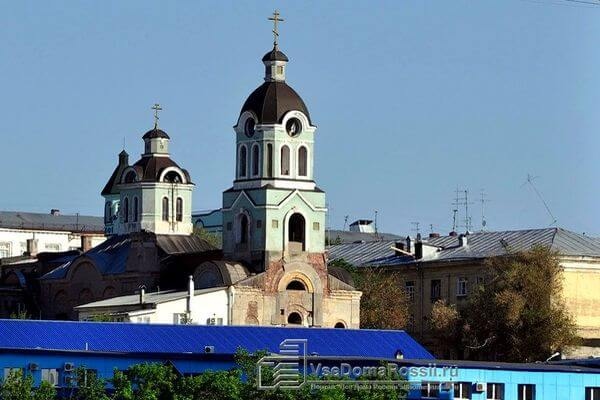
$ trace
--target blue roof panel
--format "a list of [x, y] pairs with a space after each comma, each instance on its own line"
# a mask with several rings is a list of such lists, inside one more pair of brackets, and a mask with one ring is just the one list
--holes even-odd
[[7, 320], [0, 320], [0, 349], [36, 349], [82, 351], [121, 352], [134, 353], [204, 353], [204, 346], [214, 346], [216, 354], [234, 354], [240, 346], [249, 351], [267, 350], [274, 353], [278, 352], [280, 343], [286, 339], [307, 339], [307, 353], [316, 353], [320, 356], [332, 356], [386, 358], [394, 358], [397, 351], [401, 351], [406, 359], [433, 359], [432, 355], [404, 331], [319, 328], [300, 328], [233, 326], [166, 325], [148, 324]]

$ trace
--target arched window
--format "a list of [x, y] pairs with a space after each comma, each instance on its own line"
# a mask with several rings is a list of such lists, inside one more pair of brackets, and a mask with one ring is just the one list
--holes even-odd
[[240, 146], [239, 157], [239, 177], [246, 177], [247, 173], [247, 150], [245, 145]]
[[132, 216], [133, 222], [137, 222], [138, 220], [139, 209], [138, 204], [138, 197], [134, 197], [133, 202], [133, 209]]
[[169, 219], [169, 200], [167, 197], [163, 197], [162, 202], [162, 220], [164, 221], [168, 221]]
[[183, 182], [182, 178], [178, 172], [174, 171], [170, 171], [166, 173], [164, 177], [164, 181], [170, 183], [179, 183]]
[[334, 327], [335, 328], [342, 329], [346, 328], [345, 324], [342, 322], [337, 322]]
[[176, 201], [176, 220], [180, 222], [182, 221], [183, 215], [183, 199], [180, 197], [178, 197]]
[[135, 182], [136, 174], [134, 171], [129, 171], [126, 175], [124, 181], [126, 183], [131, 183]]
[[268, 145], [267, 143], [267, 176], [272, 178], [273, 174], [273, 145], [269, 143]]
[[289, 282], [286, 288], [286, 290], [293, 290], [302, 291], [306, 291], [306, 286], [301, 281], [297, 280], [291, 280], [293, 281]]
[[305, 247], [305, 220], [303, 216], [299, 213], [295, 213], [290, 217], [288, 225], [288, 236], [289, 246], [291, 251], [304, 251]]
[[288, 146], [284, 145], [281, 149], [281, 175], [282, 175], [286, 176], [290, 174], [290, 150]]
[[109, 223], [111, 220], [111, 204], [110, 202], [106, 202], [105, 205], [104, 215], [104, 219], [105, 223]]
[[299, 325], [303, 324], [302, 323], [302, 316], [297, 312], [293, 312], [289, 314], [288, 319], [288, 324]]
[[259, 168], [260, 162], [259, 151], [259, 147], [256, 143], [252, 148], [252, 175], [255, 176], [259, 175]]
[[125, 197], [124, 199], [123, 210], [123, 214], [124, 222], [128, 222], [129, 220], [129, 202], [128, 197]]
[[298, 150], [298, 175], [301, 176], [307, 176], [307, 160], [308, 162], [307, 153], [307, 148], [303, 146], [301, 146]]
[[243, 213], [240, 217], [240, 221], [239, 228], [240, 229], [239, 242], [241, 244], [246, 244], [248, 241], [248, 224], [249, 226], [248, 217], [244, 214]]

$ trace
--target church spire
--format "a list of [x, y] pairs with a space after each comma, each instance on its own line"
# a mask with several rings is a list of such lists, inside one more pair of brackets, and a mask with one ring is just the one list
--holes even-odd
[[272, 81], [281, 82], [285, 81], [285, 71], [286, 65], [289, 60], [285, 54], [279, 50], [278, 41], [279, 35], [278, 22], [284, 21], [280, 16], [278, 10], [275, 10], [272, 17], [267, 18], [273, 22], [273, 30], [272, 30], [274, 38], [273, 43], [273, 48], [270, 52], [266, 53], [262, 60], [266, 67], [265, 74], [265, 81]]
[[278, 17], [280, 16], [278, 9], [273, 12], [273, 16], [268, 18], [268, 20], [274, 21], [273, 22], [274, 27], [272, 31], [274, 36], [274, 39], [273, 46], [275, 50], [278, 50], [278, 39], [279, 35], [278, 26], [278, 22], [282, 22], [285, 20]]

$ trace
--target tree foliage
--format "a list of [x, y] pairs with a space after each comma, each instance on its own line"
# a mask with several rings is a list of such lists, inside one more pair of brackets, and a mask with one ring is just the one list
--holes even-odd
[[353, 278], [356, 289], [362, 292], [360, 307], [360, 327], [364, 329], [403, 329], [407, 327], [410, 316], [409, 300], [402, 283], [403, 281], [397, 273], [377, 268], [362, 267], [356, 268], [344, 260], [334, 260], [329, 265], [343, 268], [350, 272]]
[[578, 340], [574, 321], [567, 309], [562, 296], [562, 270], [557, 253], [545, 247], [537, 246], [527, 251], [517, 252], [487, 260], [485, 283], [475, 287], [467, 305], [461, 310], [460, 317], [449, 320], [446, 315], [435, 308], [431, 316], [431, 325], [440, 327], [442, 331], [446, 330], [448, 340], [467, 350], [465, 355], [472, 359], [517, 362], [543, 361], [555, 352], [576, 344]]

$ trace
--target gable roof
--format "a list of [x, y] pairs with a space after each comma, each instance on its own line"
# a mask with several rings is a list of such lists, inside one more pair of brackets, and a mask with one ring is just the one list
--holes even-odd
[[205, 346], [214, 346], [215, 354], [232, 355], [241, 347], [251, 352], [266, 350], [275, 353], [279, 352], [279, 344], [286, 339], [307, 339], [307, 353], [316, 353], [321, 356], [346, 356], [384, 358], [394, 358], [397, 351], [401, 351], [406, 359], [433, 359], [432, 355], [404, 331], [319, 328], [295, 328], [240, 326], [172, 325], [118, 323], [38, 321], [28, 320], [0, 320], [0, 349], [55, 350], [77, 351], [106, 352], [147, 353], [160, 353], [164, 354], [187, 353], [197, 354], [204, 353]]
[[79, 215], [55, 215], [48, 213], [39, 213], [16, 211], [0, 211], [0, 228], [39, 230], [75, 232], [104, 233], [104, 222], [102, 217]]
[[[460, 246], [458, 236], [446, 236], [427, 239], [424, 243], [440, 248], [432, 255], [417, 261], [419, 262], [440, 261], [450, 261], [476, 259], [503, 255], [510, 251], [525, 251], [536, 245], [542, 245], [556, 251], [565, 256], [583, 256], [600, 257], [600, 240], [560, 228], [544, 228], [538, 229], [491, 232], [477, 232], [467, 235], [467, 246]], [[356, 266], [380, 266], [409, 264], [417, 262], [413, 256], [397, 255], [391, 247], [395, 245], [397, 241], [382, 241], [378, 242], [333, 245], [328, 248], [330, 260], [342, 259]]]

